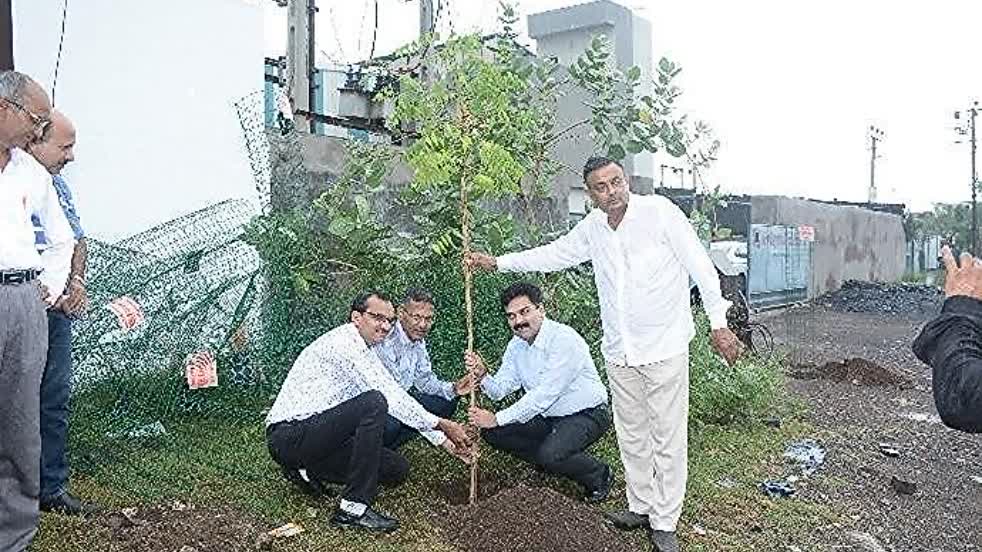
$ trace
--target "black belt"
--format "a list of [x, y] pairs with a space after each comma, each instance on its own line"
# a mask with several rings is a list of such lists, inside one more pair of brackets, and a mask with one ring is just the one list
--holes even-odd
[[0, 285], [7, 285], [18, 284], [32, 281], [38, 278], [42, 270], [34, 269], [28, 269], [26, 270], [0, 270]]

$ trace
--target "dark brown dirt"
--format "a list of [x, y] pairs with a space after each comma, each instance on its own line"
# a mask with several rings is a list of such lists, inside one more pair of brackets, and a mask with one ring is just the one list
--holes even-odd
[[[449, 480], [440, 484], [437, 489], [437, 493], [450, 504], [456, 506], [469, 504], [470, 477], [466, 478], [458, 478]], [[491, 472], [478, 471], [478, 500], [485, 500], [495, 495], [506, 487], [511, 486], [508, 481]]]
[[[854, 385], [851, 379], [791, 379], [788, 388], [809, 405], [809, 420], [818, 428], [821, 441], [827, 446], [827, 457], [822, 469], [799, 493], [801, 497], [833, 505], [843, 514], [842, 523], [820, 532], [830, 550], [872, 550], [856, 546], [849, 532], [859, 532], [874, 538], [884, 550], [895, 552], [977, 552], [982, 549], [982, 437], [948, 429], [940, 423], [933, 401], [930, 369], [915, 358], [909, 345], [930, 316], [903, 316], [888, 314], [838, 312], [815, 308], [769, 313], [762, 320], [797, 361], [819, 366], [845, 358], [862, 358], [910, 381], [910, 385]], [[917, 485], [913, 495], [900, 495], [890, 484], [894, 475]], [[897, 458], [884, 455], [881, 445], [899, 451]]]
[[827, 362], [819, 366], [812, 364], [801, 364], [790, 370], [789, 375], [796, 379], [822, 379], [840, 382], [848, 382], [858, 385], [871, 386], [888, 385], [909, 386], [913, 383], [908, 377], [896, 370], [862, 358], [850, 358], [840, 362]]
[[136, 510], [135, 515], [127, 516], [120, 512], [105, 513], [94, 521], [109, 530], [114, 550], [125, 552], [142, 552], [159, 550], [193, 552], [222, 552], [256, 550], [256, 537], [270, 529], [248, 515], [228, 509], [183, 507], [177, 509], [162, 506]]
[[472, 506], [453, 508], [453, 515], [442, 516], [437, 521], [453, 544], [465, 552], [497, 552], [513, 550], [527, 552], [637, 552], [638, 544], [623, 533], [604, 524], [599, 511], [583, 503], [576, 502], [552, 489], [518, 484]]

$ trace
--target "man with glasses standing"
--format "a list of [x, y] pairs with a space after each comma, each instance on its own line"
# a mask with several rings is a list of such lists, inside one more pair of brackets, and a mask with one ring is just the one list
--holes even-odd
[[407, 477], [409, 463], [403, 456], [383, 446], [383, 434], [388, 414], [421, 433], [431, 442], [468, 463], [470, 439], [461, 424], [430, 414], [392, 378], [371, 346], [380, 342], [388, 335], [395, 320], [394, 307], [382, 292], [372, 291], [354, 298], [350, 311], [350, 322], [326, 333], [302, 351], [290, 371], [266, 419], [267, 444], [271, 455], [293, 482], [295, 473], [307, 481], [340, 483], [344, 485], [339, 506], [330, 521], [331, 525], [387, 533], [398, 528], [398, 520], [371, 509], [379, 483], [396, 485]]
[[[73, 242], [71, 230], [62, 211], [49, 174], [25, 150], [28, 144], [40, 138], [49, 124], [50, 104], [44, 90], [26, 75], [11, 71], [0, 72], [0, 550], [18, 552], [27, 548], [36, 531], [39, 507], [40, 425], [39, 418], [40, 402], [39, 391], [47, 349], [47, 322], [45, 311], [61, 295], [67, 279]], [[31, 215], [36, 215], [51, 245], [40, 255], [36, 247]]]
[[740, 355], [743, 347], [725, 323], [729, 302], [723, 299], [715, 267], [684, 213], [666, 197], [631, 195], [628, 180], [617, 160], [594, 156], [584, 165], [583, 178], [590, 197], [596, 208], [565, 235], [544, 246], [496, 258], [482, 253], [474, 253], [466, 260], [471, 266], [508, 272], [559, 271], [591, 260], [600, 303], [603, 332], [602, 351], [611, 388], [615, 428], [625, 474], [629, 510], [608, 515], [608, 521], [623, 529], [649, 528], [652, 545], [657, 552], [678, 552], [676, 529], [682, 508], [687, 480], [687, 428], [689, 392], [688, 345], [695, 332], [690, 306], [689, 276], [697, 282], [711, 325], [713, 347], [730, 363]]
[[[52, 110], [51, 122], [41, 139], [31, 144], [28, 151], [50, 174], [62, 209], [72, 229], [76, 241], [71, 259], [66, 289], [48, 311], [48, 345], [47, 360], [41, 384], [41, 484], [40, 505], [41, 511], [54, 511], [70, 515], [87, 515], [100, 510], [96, 505], [82, 501], [68, 492], [69, 469], [66, 450], [67, 444], [72, 371], [72, 319], [81, 316], [88, 302], [85, 284], [87, 245], [70, 189], [61, 173], [65, 166], [74, 161], [76, 130], [71, 121], [59, 111]], [[41, 252], [49, 246], [47, 235], [37, 216], [33, 217], [37, 247]]]
[[[435, 321], [433, 298], [429, 292], [421, 289], [410, 289], [398, 309], [398, 320], [389, 334], [383, 341], [373, 346], [385, 366], [402, 388], [408, 392], [429, 412], [441, 418], [451, 418], [456, 410], [460, 396], [469, 394], [472, 387], [472, 379], [469, 374], [454, 382], [444, 382], [435, 375], [427, 349], [426, 339]], [[384, 445], [394, 450], [417, 435], [418, 431], [390, 415], [387, 420], [384, 435]]]

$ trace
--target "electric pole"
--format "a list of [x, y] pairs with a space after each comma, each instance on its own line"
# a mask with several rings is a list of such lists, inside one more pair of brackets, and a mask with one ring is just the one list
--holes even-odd
[[420, 0], [419, 6], [420, 20], [419, 24], [420, 36], [433, 32], [435, 24], [434, 19], [434, 7], [433, 0]]
[[868, 201], [871, 204], [877, 201], [877, 191], [875, 181], [875, 167], [877, 156], [877, 143], [885, 138], [884, 132], [875, 126], [871, 125], [868, 132], [868, 136], [871, 142], [870, 178]]
[[314, 87], [315, 55], [314, 23], [316, 11], [315, 0], [288, 0], [288, 38], [285, 81], [287, 88], [287, 95], [290, 100], [293, 112], [308, 114], [298, 120], [298, 130], [311, 131], [314, 126], [312, 117], [309, 115], [315, 103], [316, 91]]
[[[977, 205], [977, 196], [978, 180], [976, 166], [977, 141], [976, 136], [976, 119], [980, 109], [978, 101], [974, 101], [970, 107], [965, 111], [968, 119], [966, 126], [956, 126], [955, 129], [959, 135], [969, 135], [970, 151], [971, 188], [972, 208], [971, 252], [973, 256], [978, 255], [978, 228]], [[955, 115], [956, 120], [961, 120], [961, 113], [956, 110]]]

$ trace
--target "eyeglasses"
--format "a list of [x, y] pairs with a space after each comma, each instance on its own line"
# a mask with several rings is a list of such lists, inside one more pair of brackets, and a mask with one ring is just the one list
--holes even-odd
[[625, 179], [619, 177], [615, 177], [606, 182], [603, 181], [592, 184], [587, 184], [588, 190], [596, 194], [607, 194], [613, 189], [620, 189], [626, 184]]
[[31, 119], [34, 131], [43, 136], [45, 132], [52, 122], [48, 119], [45, 119], [35, 114], [19, 103], [9, 99], [3, 99], [9, 104], [26, 114]]
[[424, 316], [419, 314], [411, 313], [406, 314], [410, 320], [415, 324], [419, 325], [424, 323], [429, 324], [433, 324], [435, 317], [431, 315], [429, 316]]
[[367, 310], [362, 313], [369, 316], [378, 323], [386, 323], [391, 326], [395, 323], [396, 319], [395, 317], [388, 317], [382, 314]]

